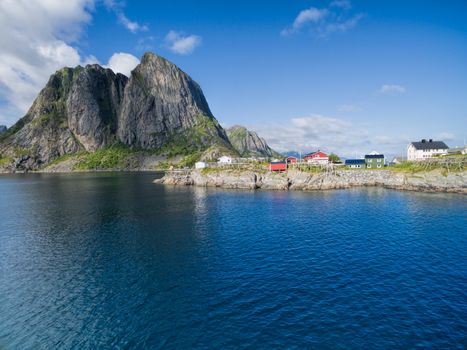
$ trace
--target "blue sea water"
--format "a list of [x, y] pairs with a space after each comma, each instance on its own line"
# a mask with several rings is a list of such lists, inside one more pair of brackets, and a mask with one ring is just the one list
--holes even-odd
[[467, 200], [461, 195], [411, 193], [372, 188], [316, 192], [241, 191], [182, 187], [175, 188], [152, 184], [155, 174], [101, 174], [0, 176], [0, 349], [388, 349], [464, 349], [467, 345]]

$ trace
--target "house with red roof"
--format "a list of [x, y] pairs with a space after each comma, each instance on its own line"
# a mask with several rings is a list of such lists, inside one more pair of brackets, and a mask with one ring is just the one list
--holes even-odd
[[304, 158], [304, 159], [307, 163], [319, 165], [324, 165], [329, 163], [329, 156], [325, 153], [321, 151], [318, 150], [318, 151], [307, 154]]

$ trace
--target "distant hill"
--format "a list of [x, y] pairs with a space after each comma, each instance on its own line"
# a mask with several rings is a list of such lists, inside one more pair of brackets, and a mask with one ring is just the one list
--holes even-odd
[[237, 152], [243, 157], [280, 157], [281, 155], [277, 152], [270, 148], [266, 141], [263, 138], [259, 137], [257, 133], [249, 130], [242, 126], [237, 125], [230, 128], [226, 129], [227, 135], [230, 142]]

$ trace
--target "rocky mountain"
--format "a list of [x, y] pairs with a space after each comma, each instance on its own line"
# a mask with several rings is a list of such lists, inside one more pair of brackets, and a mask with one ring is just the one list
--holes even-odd
[[232, 145], [242, 157], [281, 157], [276, 151], [272, 150], [263, 138], [259, 137], [257, 133], [253, 131], [248, 130], [244, 127], [239, 125], [226, 129], [227, 135], [229, 140]]
[[4, 125], [0, 125], [0, 134], [1, 134], [7, 131], [7, 127]]
[[93, 152], [117, 145], [133, 150], [146, 150], [161, 154], [182, 155], [206, 152], [213, 158], [222, 152], [236, 153], [229, 141], [224, 130], [212, 114], [201, 89], [189, 76], [172, 63], [163, 58], [152, 53], [146, 53], [129, 78], [95, 64], [84, 67], [64, 68], [53, 74], [25, 116], [0, 136], [0, 158], [3, 164], [7, 163], [5, 159], [12, 159], [11, 167], [26, 170], [38, 169], [60, 157], [81, 152]]

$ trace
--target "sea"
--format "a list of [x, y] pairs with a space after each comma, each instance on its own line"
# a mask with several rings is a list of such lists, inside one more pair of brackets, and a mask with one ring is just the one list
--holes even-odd
[[465, 349], [467, 345], [467, 199], [466, 195], [407, 192], [374, 188], [304, 192], [232, 190], [190, 187], [172, 187], [154, 184], [153, 180], [162, 175], [155, 173], [78, 173], [72, 174], [24, 174], [0, 176], [0, 349]]

